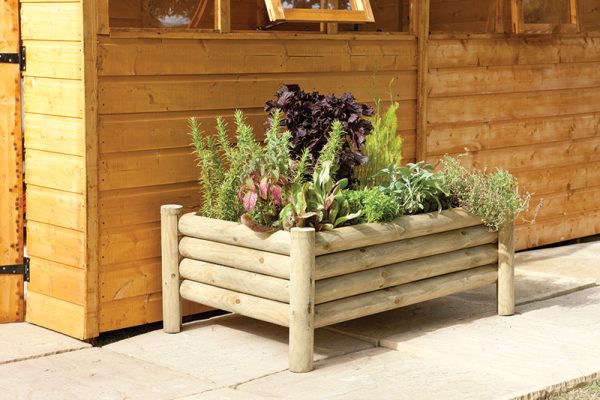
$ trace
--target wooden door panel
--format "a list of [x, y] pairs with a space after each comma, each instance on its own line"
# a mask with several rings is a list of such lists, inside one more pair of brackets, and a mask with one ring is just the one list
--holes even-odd
[[[19, 64], [12, 64], [0, 63], [0, 266], [18, 264], [23, 264], [23, 169], [21, 121], [21, 78]], [[22, 321], [24, 317], [24, 280], [22, 275], [0, 275], [0, 322], [9, 322]], [[4, 0], [0, 5], [0, 53], [17, 53], [19, 49], [19, 5], [18, 0]]]

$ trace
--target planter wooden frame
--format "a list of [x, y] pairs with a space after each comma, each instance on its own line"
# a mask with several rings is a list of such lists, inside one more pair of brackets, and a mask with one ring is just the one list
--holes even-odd
[[290, 371], [307, 372], [313, 369], [313, 329], [468, 290], [494, 283], [498, 283], [498, 314], [511, 316], [514, 312], [514, 223], [506, 224], [497, 232], [492, 232], [476, 217], [460, 209], [403, 217], [386, 224], [365, 224], [317, 233], [311, 228], [295, 228], [290, 232], [279, 231], [269, 235], [256, 234], [240, 224], [201, 217], [191, 213], [179, 217], [182, 206], [168, 205], [161, 207], [162, 226], [163, 305], [164, 331], [177, 334], [181, 327], [180, 299], [185, 299], [284, 326], [289, 327]]

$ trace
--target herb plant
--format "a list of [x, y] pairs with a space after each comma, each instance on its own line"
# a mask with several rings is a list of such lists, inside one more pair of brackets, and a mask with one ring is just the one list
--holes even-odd
[[469, 170], [463, 167], [457, 159], [447, 156], [441, 160], [442, 172], [447, 186], [451, 191], [453, 200], [466, 210], [479, 217], [488, 226], [493, 229], [498, 229], [502, 224], [515, 218], [521, 211], [525, 211], [529, 205], [530, 197], [528, 193], [520, 196], [517, 179], [505, 170], [499, 169], [490, 173], [484, 170]]
[[384, 113], [381, 100], [377, 100], [376, 105], [376, 112], [374, 116], [370, 118], [373, 128], [371, 133], [366, 139], [363, 149], [363, 153], [368, 159], [365, 163], [356, 167], [354, 171], [354, 177], [358, 182], [358, 186], [363, 188], [381, 184], [384, 177], [376, 174], [381, 170], [391, 165], [397, 167], [401, 167], [402, 155], [402, 138], [397, 134], [398, 129], [397, 112], [399, 107], [399, 103], [393, 102]]
[[282, 228], [288, 230], [295, 226], [300, 227], [313, 226], [317, 231], [329, 230], [347, 223], [361, 216], [361, 211], [351, 212], [349, 204], [344, 191], [348, 184], [348, 179], [344, 178], [336, 182], [333, 177], [336, 167], [336, 163], [341, 147], [343, 131], [341, 122], [335, 121], [332, 126], [331, 134], [317, 161], [311, 181], [293, 185], [288, 204], [280, 211], [279, 222]]
[[377, 222], [389, 222], [401, 215], [402, 209], [395, 196], [382, 191], [376, 187], [360, 190], [348, 190], [346, 193], [350, 208], [354, 212], [361, 211], [361, 215], [357, 222], [361, 223], [364, 222], [372, 223]]
[[281, 131], [279, 121], [282, 116], [280, 112], [273, 112], [274, 122], [266, 134], [264, 148], [256, 140], [251, 127], [247, 124], [242, 111], [236, 111], [235, 119], [237, 143], [233, 145], [229, 142], [226, 124], [221, 118], [217, 118], [217, 127], [218, 139], [216, 143], [212, 138], [203, 138], [199, 124], [194, 118], [190, 119], [191, 134], [201, 171], [200, 183], [204, 196], [200, 215], [226, 220], [235, 221], [243, 217], [241, 221], [256, 230], [270, 230], [278, 219], [278, 215], [283, 203], [284, 193], [290, 181], [290, 175], [295, 172], [298, 163], [292, 162], [289, 151], [291, 138], [289, 131]]
[[408, 163], [406, 167], [398, 168], [392, 164], [377, 175], [382, 178], [383, 185], [379, 188], [386, 194], [395, 196], [402, 210], [402, 214], [414, 214], [423, 212], [440, 211], [444, 208], [449, 191], [445, 185], [445, 181], [442, 175], [433, 172], [433, 166], [422, 161], [415, 163]]
[[280, 122], [293, 134], [291, 151], [294, 159], [298, 159], [304, 150], [308, 150], [308, 157], [307, 172], [311, 174], [322, 150], [328, 140], [327, 133], [331, 131], [333, 123], [337, 120], [341, 123], [344, 134], [342, 138], [342, 148], [339, 154], [338, 167], [334, 176], [336, 179], [351, 178], [353, 169], [358, 165], [365, 163], [367, 158], [361, 151], [366, 138], [372, 130], [372, 124], [365, 118], [373, 115], [373, 109], [367, 105], [358, 103], [350, 93], [344, 93], [338, 98], [332, 94], [324, 95], [314, 92], [308, 93], [300, 89], [298, 85], [282, 86], [277, 92], [275, 99], [266, 103], [265, 111], [272, 113], [279, 109], [285, 113], [285, 118]]

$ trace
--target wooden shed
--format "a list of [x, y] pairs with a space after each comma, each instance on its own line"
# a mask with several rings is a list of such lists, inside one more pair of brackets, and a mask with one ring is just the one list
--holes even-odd
[[[298, 83], [305, 89], [339, 93], [350, 91], [363, 103], [390, 94], [401, 106], [398, 112], [405, 161], [420, 159], [434, 161], [444, 154], [468, 153], [464, 161], [477, 167], [507, 167], [543, 206], [534, 225], [522, 222], [517, 228], [517, 248], [522, 249], [600, 233], [600, 0], [316, 0], [43, 0], [6, 0], [0, 10], [0, 53], [18, 53], [21, 43], [26, 49], [26, 64], [21, 79], [18, 64], [0, 63], [0, 265], [23, 264], [23, 153], [25, 162], [27, 252], [31, 261], [25, 320], [84, 340], [104, 332], [161, 320], [159, 205], [176, 202], [194, 210], [200, 201], [194, 157], [188, 145], [187, 118], [197, 115], [210, 133], [216, 115], [231, 116], [237, 107], [244, 110], [259, 133], [265, 118], [263, 106], [281, 84]], [[1, 274], [0, 279], [0, 321], [23, 319], [23, 276]], [[204, 310], [188, 305], [184, 311], [188, 314]], [[24, 151], [21, 136], [21, 92]]]

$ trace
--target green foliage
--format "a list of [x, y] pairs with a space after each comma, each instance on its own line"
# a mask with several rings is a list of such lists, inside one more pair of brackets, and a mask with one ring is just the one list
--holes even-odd
[[398, 129], [397, 112], [399, 107], [399, 103], [395, 102], [384, 112], [380, 98], [376, 103], [376, 112], [374, 116], [370, 118], [373, 128], [370, 135], [366, 137], [365, 145], [362, 150], [364, 155], [368, 157], [368, 161], [364, 164], [357, 166], [354, 170], [354, 177], [358, 182], [358, 186], [362, 188], [382, 184], [384, 180], [384, 176], [378, 176], [377, 173], [391, 165], [398, 167], [401, 165], [402, 157], [402, 138], [397, 134]]
[[295, 226], [300, 227], [313, 226], [317, 231], [330, 230], [360, 217], [362, 211], [352, 213], [344, 191], [348, 184], [348, 179], [344, 178], [337, 182], [333, 179], [335, 162], [342, 148], [341, 144], [343, 135], [342, 125], [335, 121], [327, 143], [323, 148], [316, 165], [311, 181], [294, 184], [289, 198], [290, 202], [281, 211], [279, 215], [279, 223], [282, 228], [288, 230]]
[[391, 165], [380, 172], [378, 175], [382, 180], [382, 186], [379, 188], [385, 193], [396, 198], [402, 210], [402, 214], [414, 214], [423, 212], [440, 211], [444, 208], [444, 203], [446, 203], [446, 197], [449, 193], [442, 175], [433, 172], [433, 166], [422, 161], [415, 163], [408, 163], [406, 167], [398, 167]]
[[494, 172], [490, 173], [484, 170], [469, 170], [463, 167], [457, 159], [446, 156], [441, 161], [442, 171], [446, 184], [455, 200], [461, 207], [477, 216], [488, 226], [493, 229], [497, 229], [504, 223], [513, 219], [521, 212], [529, 207], [530, 195], [525, 193], [522, 197], [519, 193], [518, 183], [515, 177], [503, 169], [498, 169]]
[[[246, 123], [243, 111], [235, 111], [236, 145], [231, 145], [226, 123], [219, 117], [216, 122], [217, 141], [210, 137], [205, 138], [198, 122], [195, 118], [190, 118], [189, 125], [192, 139], [200, 170], [200, 185], [202, 189], [203, 201], [199, 214], [207, 217], [232, 221], [238, 221], [246, 209], [259, 224], [269, 223], [277, 220], [282, 196], [282, 186], [287, 184], [292, 163], [289, 154], [291, 136], [289, 132], [280, 132], [278, 119], [267, 132], [264, 149], [255, 139], [252, 127]], [[273, 118], [280, 119], [282, 114], [274, 111]]]
[[345, 192], [349, 203], [350, 209], [355, 212], [362, 211], [361, 217], [357, 222], [361, 223], [366, 222], [370, 223], [377, 222], [389, 222], [401, 215], [402, 210], [399, 203], [394, 195], [391, 195], [382, 191], [378, 187], [360, 190], [349, 190]]

